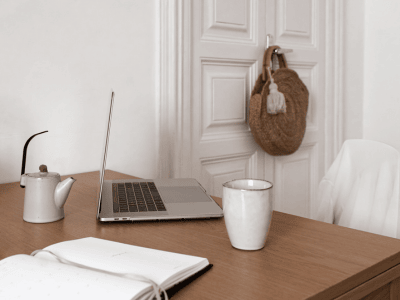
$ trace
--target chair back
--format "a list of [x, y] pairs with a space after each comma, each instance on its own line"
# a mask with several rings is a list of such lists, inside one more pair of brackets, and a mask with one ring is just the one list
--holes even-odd
[[366, 140], [346, 140], [332, 165], [320, 183], [318, 194], [318, 211], [315, 219], [351, 228], [392, 237], [400, 236], [399, 223], [399, 215], [400, 153], [391, 146], [376, 141]]

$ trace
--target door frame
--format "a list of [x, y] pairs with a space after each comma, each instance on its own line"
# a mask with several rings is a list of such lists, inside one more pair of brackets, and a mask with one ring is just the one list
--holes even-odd
[[[192, 177], [191, 162], [191, 93], [190, 89], [191, 67], [190, 55], [191, 35], [191, 1], [177, 0], [158, 0], [156, 4], [156, 123], [157, 169], [159, 178], [169, 178]], [[326, 172], [339, 152], [343, 142], [343, 46], [344, 0], [324, 0], [326, 1], [325, 78], [325, 159], [324, 168]]]
[[156, 126], [157, 168], [158, 178], [168, 178], [191, 177], [191, 168], [185, 168], [185, 162], [191, 167], [191, 127], [183, 125], [190, 124], [191, 102], [184, 99], [190, 99], [190, 33], [191, 29], [190, 14], [191, 2], [182, 0], [158, 0], [156, 4], [156, 106]]

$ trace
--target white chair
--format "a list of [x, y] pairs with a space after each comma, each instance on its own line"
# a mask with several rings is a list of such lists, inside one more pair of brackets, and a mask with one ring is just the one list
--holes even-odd
[[395, 238], [400, 238], [399, 217], [400, 153], [392, 147], [376, 141], [364, 140], [346, 140], [332, 165], [320, 183], [318, 194], [318, 206], [317, 215], [312, 219]]

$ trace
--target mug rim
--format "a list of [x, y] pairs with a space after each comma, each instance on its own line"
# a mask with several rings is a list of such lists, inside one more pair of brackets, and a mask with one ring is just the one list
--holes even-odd
[[[242, 178], [244, 179], [237, 179], [231, 180], [222, 184], [223, 187], [236, 190], [247, 191], [261, 191], [271, 189], [273, 186], [272, 182], [266, 180], [260, 179], [246, 178]], [[236, 188], [227, 186], [227, 184], [228, 184], [235, 181], [239, 181], [240, 180], [248, 180], [261, 181], [266, 182], [270, 184], [270, 187], [266, 188], [248, 188], [250, 189]]]

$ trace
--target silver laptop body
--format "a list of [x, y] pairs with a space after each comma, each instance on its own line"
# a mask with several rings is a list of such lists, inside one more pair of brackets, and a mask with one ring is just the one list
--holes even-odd
[[185, 219], [208, 218], [223, 217], [223, 211], [215, 201], [208, 195], [203, 187], [194, 179], [136, 179], [114, 180], [104, 180], [104, 175], [106, 163], [109, 136], [111, 127], [112, 113], [114, 102], [114, 92], [112, 92], [105, 141], [104, 150], [100, 172], [100, 177], [97, 216], [98, 220], [107, 222], [120, 221], [156, 220], [167, 219]]

